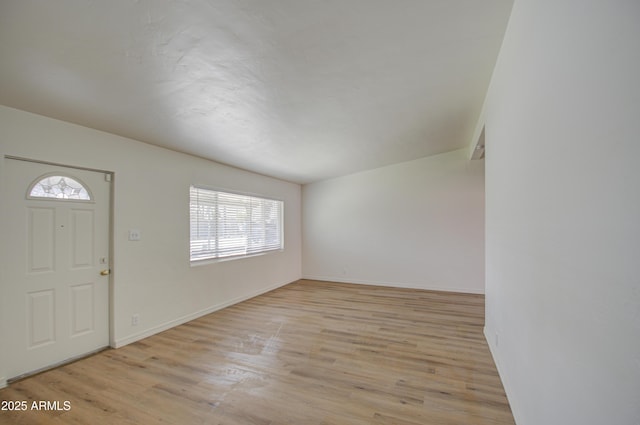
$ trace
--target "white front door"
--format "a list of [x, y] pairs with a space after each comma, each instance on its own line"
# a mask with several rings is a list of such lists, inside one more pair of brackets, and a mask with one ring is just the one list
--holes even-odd
[[57, 364], [108, 346], [109, 340], [109, 280], [110, 174], [11, 159], [4, 159], [3, 215], [5, 220], [2, 240], [4, 256], [1, 261], [4, 270], [2, 284], [4, 317], [9, 321], [5, 323], [7, 376], [13, 378]]

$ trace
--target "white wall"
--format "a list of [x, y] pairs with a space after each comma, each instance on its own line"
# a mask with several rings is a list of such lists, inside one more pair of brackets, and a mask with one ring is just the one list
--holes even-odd
[[[120, 346], [208, 312], [299, 279], [301, 275], [301, 189], [299, 185], [273, 179], [113, 135], [0, 106], [0, 158], [9, 155], [70, 165], [106, 170], [115, 172], [114, 226], [113, 309], [112, 345]], [[189, 217], [188, 202], [189, 186], [194, 183], [263, 195], [285, 200], [285, 252], [201, 266], [189, 267]], [[139, 242], [128, 242], [128, 229], [141, 229], [143, 239]], [[140, 325], [131, 327], [132, 314], [140, 314]], [[0, 178], [4, 178], [2, 167], [0, 159]], [[4, 374], [0, 363], [0, 378]]]
[[640, 425], [640, 135], [640, 3], [636, 0], [587, 1], [577, 0], [516, 0], [486, 103], [486, 335], [499, 368], [518, 425], [568, 425]]
[[314, 279], [481, 293], [484, 289], [484, 161], [469, 161], [466, 149], [448, 153], [311, 184], [303, 186], [303, 277]]

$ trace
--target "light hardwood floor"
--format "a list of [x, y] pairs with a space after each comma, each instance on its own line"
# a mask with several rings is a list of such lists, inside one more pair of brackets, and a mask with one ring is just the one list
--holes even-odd
[[71, 411], [52, 411], [0, 412], [0, 424], [262, 424], [266, 425], [285, 424], [391, 424], [402, 425], [435, 424], [493, 425], [514, 423], [502, 386], [482, 332], [484, 319], [484, 296], [334, 283], [303, 280], [116, 350], [108, 350], [87, 358], [14, 383], [0, 392], [0, 400], [27, 401], [30, 407], [33, 400], [70, 402]]

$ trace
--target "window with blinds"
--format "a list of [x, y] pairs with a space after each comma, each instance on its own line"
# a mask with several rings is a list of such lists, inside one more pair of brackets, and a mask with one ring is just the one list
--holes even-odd
[[210, 190], [192, 186], [190, 190], [190, 258], [192, 262], [201, 260], [248, 256], [271, 251], [283, 249], [283, 201]]

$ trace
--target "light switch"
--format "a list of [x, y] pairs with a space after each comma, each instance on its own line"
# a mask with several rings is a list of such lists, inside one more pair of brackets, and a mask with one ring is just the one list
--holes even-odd
[[141, 239], [141, 234], [140, 230], [136, 229], [130, 229], [129, 231], [128, 240], [131, 241], [140, 241]]

